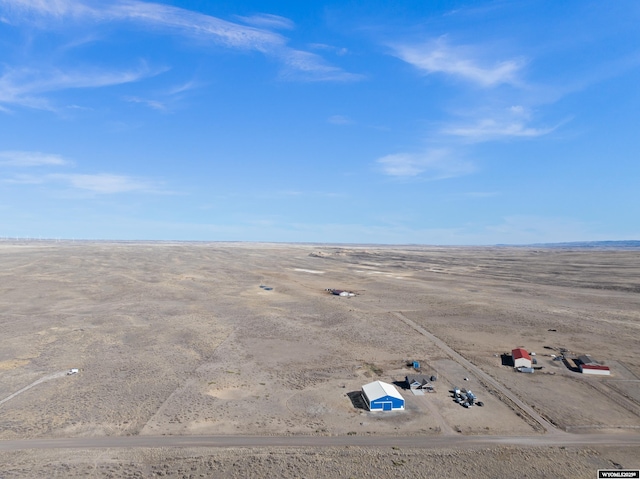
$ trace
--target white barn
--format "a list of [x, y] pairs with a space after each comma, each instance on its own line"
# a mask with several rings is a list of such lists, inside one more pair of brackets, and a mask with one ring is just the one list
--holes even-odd
[[598, 375], [610, 375], [611, 373], [609, 367], [598, 364], [590, 355], [583, 355], [579, 356], [578, 360], [581, 373], [585, 374]]
[[405, 402], [403, 398], [393, 385], [379, 381], [366, 384], [362, 388], [362, 395], [370, 411], [391, 411], [404, 410]]
[[598, 365], [594, 364], [581, 364], [580, 367], [581, 373], [585, 374], [600, 375], [610, 375], [610, 368], [607, 366]]
[[529, 354], [525, 349], [521, 348], [517, 348], [512, 350], [513, 365], [516, 369], [520, 367], [531, 368], [532, 366], [532, 362], [531, 358]]

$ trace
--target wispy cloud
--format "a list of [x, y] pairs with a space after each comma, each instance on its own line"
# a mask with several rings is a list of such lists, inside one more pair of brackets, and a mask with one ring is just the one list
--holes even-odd
[[91, 9], [79, 2], [75, 2], [70, 0], [0, 0], [0, 5], [5, 5], [8, 9], [7, 13], [34, 13], [59, 18], [66, 16], [82, 16], [87, 14]]
[[122, 175], [101, 173], [99, 174], [57, 174], [33, 175], [17, 174], [11, 177], [1, 179], [0, 182], [7, 184], [24, 185], [40, 185], [61, 184], [74, 189], [101, 195], [127, 193], [171, 194], [171, 192], [165, 190], [158, 183], [149, 180]]
[[443, 148], [439, 149], [432, 149], [422, 153], [400, 153], [388, 155], [380, 158], [376, 161], [383, 173], [390, 176], [401, 178], [408, 178], [422, 176], [432, 179], [444, 179], [463, 175], [471, 173], [474, 169], [473, 165], [466, 161], [461, 160], [455, 157], [451, 150]]
[[99, 194], [109, 194], [135, 192], [158, 192], [158, 186], [147, 180], [137, 179], [129, 176], [108, 174], [102, 173], [100, 174], [61, 174], [49, 175], [49, 178], [67, 183], [76, 188]]
[[281, 16], [262, 13], [250, 16], [238, 16], [237, 18], [244, 23], [262, 28], [275, 29], [293, 29], [295, 26], [293, 22], [289, 19]]
[[39, 152], [21, 151], [0, 151], [0, 166], [23, 167], [46, 166], [63, 166], [71, 164], [59, 155], [53, 154], [48, 154]]
[[45, 93], [62, 90], [78, 88], [93, 88], [116, 85], [138, 81], [143, 78], [159, 73], [159, 70], [153, 71], [143, 65], [136, 70], [122, 71], [103, 71], [92, 69], [65, 71], [58, 69], [38, 70], [27, 68], [7, 68], [0, 76], [0, 103], [19, 105], [39, 109], [53, 109], [49, 101], [41, 96]]
[[446, 126], [441, 130], [442, 134], [461, 138], [468, 142], [482, 142], [513, 138], [534, 138], [548, 134], [555, 130], [558, 125], [551, 127], [537, 127], [531, 126], [532, 120], [532, 115], [530, 111], [521, 105], [515, 105], [508, 108], [490, 112], [490, 114], [485, 113], [479, 118], [452, 123]]
[[356, 81], [363, 79], [364, 75], [349, 73], [340, 68], [326, 63], [320, 56], [310, 52], [300, 50], [286, 49], [278, 55], [285, 66], [280, 78], [288, 79], [312, 81], [337, 81], [341, 82]]
[[104, 21], [126, 20], [174, 29], [183, 34], [205, 37], [227, 47], [268, 52], [285, 44], [286, 40], [283, 36], [263, 29], [246, 26], [231, 22], [215, 17], [172, 6], [136, 1], [118, 2], [104, 9], [96, 9], [92, 12], [94, 17]]
[[[207, 15], [172, 6], [133, 0], [121, 0], [106, 5], [79, 0], [0, 0], [0, 5], [4, 4], [9, 6], [18, 22], [25, 21], [42, 22], [43, 18], [59, 22], [65, 22], [64, 27], [68, 27], [68, 20], [82, 21], [88, 19], [100, 22], [130, 22], [165, 29], [171, 33], [194, 37], [233, 49], [257, 51], [280, 60], [285, 66], [285, 77], [306, 80], [341, 81], [358, 79], [357, 75], [350, 74], [338, 67], [326, 64], [318, 55], [288, 47], [288, 38], [267, 28], [290, 28], [294, 25], [290, 20], [274, 15], [261, 14], [242, 18], [246, 22], [256, 26], [243, 25]], [[292, 70], [297, 71], [298, 75], [293, 75]]]
[[484, 141], [495, 140], [503, 138], [530, 138], [545, 135], [551, 132], [555, 128], [535, 128], [528, 126], [522, 122], [499, 121], [494, 119], [487, 118], [470, 125], [449, 126], [443, 130], [445, 134], [462, 137], [471, 141], [479, 142]]
[[266, 46], [283, 43], [283, 37], [267, 31], [237, 24], [214, 17], [167, 5], [131, 0], [124, 0], [106, 3], [77, 0], [0, 0], [0, 4], [7, 5], [13, 14], [12, 18], [17, 22], [36, 22], [41, 27], [43, 20], [66, 22], [70, 20], [81, 21], [89, 19], [97, 22], [131, 21], [181, 30], [184, 33], [207, 35], [213, 37], [220, 43], [237, 48], [260, 49]]
[[[11, 176], [5, 177], [1, 181], [8, 184], [37, 185], [61, 183], [73, 188], [98, 194], [110, 194], [135, 192], [160, 194], [167, 193], [158, 182], [147, 179], [123, 175], [104, 173], [93, 174], [71, 173], [42, 173], [43, 168], [52, 167], [64, 167], [73, 166], [72, 162], [57, 154], [27, 151], [0, 151], [0, 167], [4, 168], [5, 172], [16, 172]], [[17, 173], [16, 168], [34, 168], [39, 167], [34, 174]]]
[[177, 95], [184, 92], [192, 90], [201, 86], [198, 82], [193, 80], [180, 84], [169, 89], [165, 93], [168, 95]]
[[166, 111], [167, 109], [166, 105], [162, 102], [155, 100], [146, 99], [138, 97], [124, 97], [125, 101], [132, 103], [136, 103], [145, 105], [155, 110], [162, 111]]
[[123, 100], [130, 103], [140, 104], [157, 111], [166, 112], [171, 111], [180, 100], [185, 97], [185, 93], [202, 86], [202, 85], [194, 80], [192, 80], [172, 87], [158, 90], [154, 92], [149, 92], [149, 95], [155, 97], [155, 98], [136, 96], [124, 96]]
[[392, 46], [395, 56], [412, 65], [418, 69], [428, 74], [440, 73], [462, 78], [483, 87], [491, 87], [503, 84], [515, 84], [519, 83], [518, 75], [525, 63], [523, 59], [514, 59], [490, 62], [481, 60], [482, 55], [477, 54], [476, 48], [465, 46], [453, 46], [448, 44], [446, 38], [442, 37], [436, 40], [422, 44], [399, 44]]

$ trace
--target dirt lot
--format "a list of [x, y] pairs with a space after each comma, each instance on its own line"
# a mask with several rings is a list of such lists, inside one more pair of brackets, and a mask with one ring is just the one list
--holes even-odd
[[[423, 248], [201, 243], [4, 243], [0, 243], [0, 401], [47, 375], [77, 367], [80, 373], [47, 380], [0, 404], [0, 440], [39, 437], [75, 437], [108, 435], [225, 434], [405, 435], [474, 434], [524, 435], [541, 433], [523, 414], [425, 337], [393, 315], [398, 312], [435, 335], [494, 378], [562, 430], [640, 431], [640, 358], [637, 347], [640, 330], [640, 256], [637, 251], [500, 248]], [[413, 470], [392, 465], [397, 451], [351, 451], [278, 452], [244, 451], [212, 458], [200, 452], [193, 457], [165, 451], [172, 473], [196, 460], [203, 472], [214, 459], [232, 470], [242, 457], [249, 456], [267, 472], [271, 464], [297, 464], [288, 477], [327, 477], [308, 472], [346, 454], [345, 470], [334, 477], [360, 476], [367, 463], [388, 465], [386, 478]], [[435, 393], [417, 397], [402, 389], [407, 404], [404, 412], [377, 415], [355, 407], [350, 396], [372, 379], [400, 383], [411, 371], [405, 364], [414, 359], [438, 375]], [[442, 451], [441, 477], [470, 460], [497, 464], [499, 456], [525, 466], [533, 455], [541, 458], [530, 477], [544, 477], [545, 465], [560, 460], [593, 472], [595, 463], [617, 462], [611, 449], [590, 453], [580, 450], [488, 450], [474, 451]], [[613, 368], [611, 377], [587, 378], [550, 359], [562, 347], [576, 354], [588, 353]], [[536, 352], [541, 370], [532, 375], [519, 374], [501, 363], [500, 354], [519, 346]], [[108, 454], [77, 462], [68, 453], [40, 452], [43, 456], [57, 454], [56, 468], [68, 463], [69, 477], [80, 477], [86, 463], [106, 477], [112, 460]], [[16, 464], [0, 477], [23, 477], [19, 464], [45, 464], [36, 452], [4, 454], [3, 464]], [[450, 400], [451, 386], [469, 387], [486, 405], [466, 410]], [[114, 461], [132, 474], [152, 475], [152, 460], [129, 457], [122, 451]], [[331, 296], [324, 288], [349, 289], [359, 294], [353, 298]], [[425, 465], [415, 452], [401, 451], [406, 464]]]

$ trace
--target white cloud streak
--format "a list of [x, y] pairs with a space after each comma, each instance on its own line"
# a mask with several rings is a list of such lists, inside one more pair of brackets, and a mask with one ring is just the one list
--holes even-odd
[[281, 35], [262, 29], [241, 25], [210, 16], [175, 7], [137, 1], [119, 2], [103, 10], [95, 9], [93, 13], [94, 18], [104, 21], [128, 20], [140, 23], [176, 29], [181, 33], [207, 37], [222, 45], [232, 48], [269, 52], [273, 48], [283, 46], [286, 41]]
[[111, 194], [134, 193], [166, 194], [171, 192], [162, 190], [156, 183], [148, 180], [122, 175], [118, 175], [102, 173], [98, 174], [59, 174], [33, 175], [17, 174], [10, 178], [5, 178], [1, 180], [2, 183], [22, 185], [43, 185], [61, 183], [74, 189], [101, 195]]
[[295, 26], [291, 20], [281, 16], [263, 13], [247, 17], [248, 16], [238, 16], [237, 18], [244, 23], [262, 28], [279, 29], [285, 29], [290, 30], [294, 28]]
[[63, 166], [71, 164], [59, 155], [53, 154], [48, 154], [39, 152], [21, 151], [0, 151], [0, 166], [19, 167], [53, 166]]
[[319, 55], [309, 52], [298, 50], [287, 49], [278, 55], [285, 66], [284, 70], [281, 77], [287, 79], [314, 81], [356, 81], [364, 78], [362, 75], [349, 73], [337, 67], [327, 64]]
[[177, 95], [181, 93], [186, 92], [199, 87], [200, 85], [195, 81], [188, 81], [188, 82], [178, 85], [172, 88], [165, 92], [168, 95]]
[[138, 97], [125, 97], [125, 101], [132, 103], [136, 103], [145, 105], [152, 109], [159, 111], [166, 111], [167, 109], [166, 105], [162, 102], [155, 100], [151, 100]]
[[392, 47], [396, 56], [420, 70], [428, 74], [440, 73], [462, 78], [483, 87], [492, 87], [502, 84], [519, 84], [518, 75], [524, 64], [523, 59], [514, 59], [496, 62], [492, 65], [481, 65], [479, 60], [473, 57], [472, 49], [468, 47], [452, 46], [447, 43], [443, 37], [435, 41], [420, 45], [396, 45]]
[[60, 21], [74, 20], [79, 21], [90, 20], [100, 22], [129, 21], [156, 26], [177, 29], [184, 33], [207, 35], [215, 38], [218, 43], [236, 48], [256, 49], [262, 51], [266, 46], [281, 45], [285, 39], [277, 34], [268, 31], [240, 25], [214, 17], [171, 6], [132, 0], [117, 1], [106, 5], [101, 2], [77, 0], [0, 0], [0, 5], [7, 5], [17, 16], [18, 22], [47, 20]]
[[144, 65], [137, 70], [116, 72], [112, 71], [86, 70], [64, 71], [58, 69], [41, 71], [24, 68], [20, 69], [12, 68], [7, 68], [0, 77], [0, 103], [19, 105], [39, 109], [54, 109], [46, 99], [41, 97], [42, 94], [62, 90], [78, 88], [94, 88], [117, 85], [133, 82], [158, 73], [158, 71], [151, 71]]
[[442, 148], [443, 149], [434, 149], [421, 153], [398, 153], [385, 156], [380, 158], [376, 161], [383, 173], [389, 176], [400, 178], [408, 178], [420, 176], [424, 176], [430, 179], [437, 180], [460, 176], [471, 173], [474, 169], [470, 163], [456, 159], [450, 150]]
[[143, 180], [133, 178], [128, 176], [108, 174], [100, 173], [102, 174], [63, 174], [49, 175], [49, 178], [65, 182], [76, 188], [99, 194], [109, 194], [135, 192], [157, 192], [156, 186], [150, 182]]
[[555, 130], [558, 126], [541, 128], [531, 126], [532, 114], [528, 109], [521, 105], [514, 105], [508, 108], [499, 110], [481, 116], [476, 116], [476, 119], [453, 123], [446, 126], [441, 130], [442, 134], [460, 138], [464, 141], [474, 143], [510, 139], [520, 139], [540, 137], [548, 134]]
[[[285, 66], [285, 77], [306, 80], [337, 81], [351, 81], [361, 78], [336, 67], [328, 65], [317, 55], [287, 47], [288, 38], [265, 28], [289, 28], [294, 26], [288, 19], [274, 15], [257, 15], [243, 19], [264, 28], [242, 25], [211, 16], [172, 6], [133, 0], [121, 0], [105, 6], [103, 3], [78, 0], [0, 0], [0, 5], [8, 5], [16, 15], [19, 21], [36, 22], [48, 19], [60, 22], [90, 20], [101, 22], [132, 22], [139, 25], [146, 25], [156, 28], [165, 28], [181, 35], [194, 37], [233, 49], [257, 51], [280, 60]], [[297, 75], [292, 75], [291, 71], [296, 71]]]
[[84, 16], [91, 10], [81, 3], [75, 2], [68, 0], [1, 0], [0, 5], [4, 5], [8, 8], [9, 12], [22, 13], [37, 13], [41, 15], [45, 15], [57, 18], [61, 18], [65, 16]]
[[[2, 179], [2, 183], [17, 184], [39, 184], [62, 183], [77, 189], [91, 192], [97, 194], [111, 194], [137, 192], [142, 193], [165, 193], [156, 182], [145, 179], [122, 175], [104, 173], [94, 174], [64, 173], [38, 174], [26, 174], [18, 173], [9, 178]], [[0, 167], [9, 171], [16, 168], [58, 167], [71, 166], [74, 164], [60, 156], [62, 155], [30, 151], [12, 151], [0, 151]]]
[[510, 138], [531, 138], [545, 135], [553, 131], [553, 128], [532, 128], [519, 121], [500, 121], [493, 119], [481, 119], [475, 124], [460, 126], [450, 126], [442, 130], [444, 134], [455, 136], [462, 137], [470, 141], [478, 142]]

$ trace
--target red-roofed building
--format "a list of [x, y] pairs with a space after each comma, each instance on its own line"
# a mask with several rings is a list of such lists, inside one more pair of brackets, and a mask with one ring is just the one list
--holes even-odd
[[610, 375], [610, 368], [607, 366], [592, 364], [581, 364], [580, 367], [581, 373], [585, 374], [602, 375]]
[[525, 349], [521, 348], [517, 348], [512, 350], [512, 355], [514, 366], [516, 368], [521, 367], [532, 368], [532, 362], [531, 358], [529, 354]]

